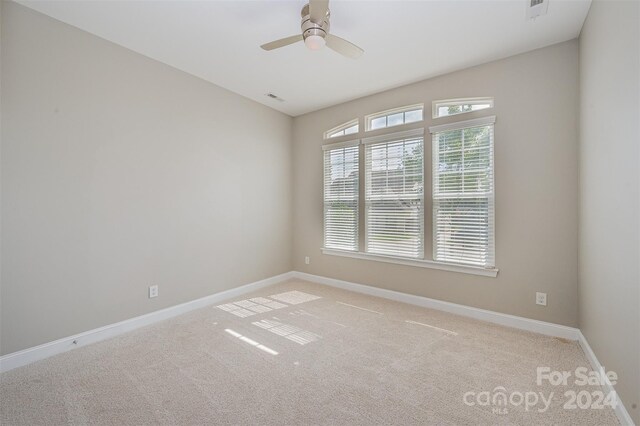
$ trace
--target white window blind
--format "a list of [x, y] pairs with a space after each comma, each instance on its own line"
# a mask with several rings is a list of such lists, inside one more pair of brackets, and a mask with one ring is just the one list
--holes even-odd
[[365, 149], [365, 184], [366, 252], [384, 255], [418, 258], [423, 258], [424, 187], [423, 170], [423, 129], [364, 139]]
[[358, 222], [359, 150], [358, 141], [348, 142], [323, 146], [324, 154], [324, 247], [333, 249], [358, 251]]
[[493, 158], [494, 142], [493, 134], [495, 117], [482, 118], [429, 128], [433, 135], [433, 212], [434, 260], [438, 261], [472, 265], [489, 268], [495, 265], [494, 230], [494, 162]]

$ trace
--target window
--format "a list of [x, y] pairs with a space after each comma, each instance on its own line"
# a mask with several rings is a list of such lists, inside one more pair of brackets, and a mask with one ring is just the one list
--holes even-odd
[[323, 146], [324, 154], [324, 247], [333, 249], [358, 251], [358, 217], [359, 151], [358, 141], [353, 141]]
[[[425, 196], [425, 158], [423, 105], [414, 105], [365, 116], [365, 130], [382, 129], [364, 139], [345, 141], [345, 133], [352, 125], [357, 127], [352, 131], [358, 133], [358, 118], [324, 133], [327, 138], [340, 131], [338, 142], [324, 145], [324, 254], [341, 256], [495, 277], [499, 271], [495, 268], [494, 155], [494, 131], [495, 117], [482, 112], [483, 117], [464, 120], [449, 119], [443, 124], [429, 127], [432, 138], [432, 171], [431, 206]], [[480, 110], [493, 107], [493, 98], [472, 98], [433, 102], [446, 109], [441, 116]], [[385, 128], [413, 122], [417, 124], [396, 130]], [[425, 237], [432, 240], [432, 253], [425, 246]], [[425, 218], [425, 208], [432, 209], [432, 217]], [[431, 229], [424, 221], [431, 221]]]
[[423, 228], [424, 218], [423, 175], [423, 129], [364, 139], [365, 149], [365, 210], [366, 252], [376, 254], [418, 258], [423, 258]]
[[324, 139], [328, 139], [341, 136], [358, 133], [359, 131], [359, 126], [358, 119], [355, 119], [340, 125], [334, 128], [327, 131], [324, 135]]
[[432, 127], [430, 129], [433, 136], [433, 227], [434, 261], [449, 262], [490, 268], [494, 266], [494, 171], [493, 154], [494, 140], [493, 136], [495, 117], [485, 118]]
[[375, 114], [369, 115], [365, 117], [366, 127], [367, 131], [416, 122], [423, 120], [423, 112], [424, 106], [421, 104], [380, 112]]
[[458, 99], [438, 101], [434, 101], [432, 105], [433, 118], [437, 118], [465, 113], [489, 108], [493, 108], [493, 98], [469, 98], [467, 99]]

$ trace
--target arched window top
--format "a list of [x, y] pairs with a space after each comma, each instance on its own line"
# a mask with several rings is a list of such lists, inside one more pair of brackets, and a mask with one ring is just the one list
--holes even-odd
[[494, 100], [490, 97], [485, 97], [483, 98], [476, 98], [454, 99], [434, 101], [432, 107], [433, 118], [437, 118], [461, 114], [494, 107]]
[[368, 131], [386, 128], [421, 121], [423, 120], [423, 114], [424, 104], [416, 104], [375, 113], [365, 116], [366, 130]]
[[357, 118], [356, 118], [333, 128], [329, 130], [324, 133], [324, 139], [328, 139], [341, 136], [358, 133], [359, 131], [359, 123]]

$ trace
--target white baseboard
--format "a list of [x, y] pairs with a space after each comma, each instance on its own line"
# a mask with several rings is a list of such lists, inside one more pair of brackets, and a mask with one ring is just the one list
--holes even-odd
[[[614, 411], [621, 424], [627, 426], [633, 426], [634, 423], [631, 417], [608, 378], [605, 376], [606, 383], [603, 387], [605, 393], [614, 392], [616, 396], [617, 404]], [[604, 368], [597, 358], [587, 341], [585, 336], [579, 330], [579, 337], [578, 341], [594, 371], [602, 371]]]
[[571, 340], [579, 340], [579, 330], [575, 328], [537, 320], [491, 311], [410, 294], [340, 280], [295, 271], [294, 277], [312, 282], [331, 286], [360, 293], [392, 300], [405, 303], [438, 310], [514, 328]]
[[0, 373], [80, 347], [117, 336], [126, 332], [167, 319], [204, 307], [274, 284], [285, 281], [294, 277], [293, 271], [278, 275], [188, 302], [177, 305], [119, 322], [84, 332], [20, 351], [5, 355], [0, 358]]

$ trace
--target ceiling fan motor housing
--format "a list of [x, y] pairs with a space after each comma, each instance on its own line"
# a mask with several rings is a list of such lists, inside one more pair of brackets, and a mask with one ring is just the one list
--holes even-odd
[[304, 40], [305, 39], [310, 36], [319, 36], [324, 38], [329, 31], [329, 23], [330, 13], [328, 9], [324, 18], [321, 23], [314, 22], [310, 19], [309, 8], [308, 4], [303, 7], [301, 14], [302, 17], [301, 22], [301, 27]]

